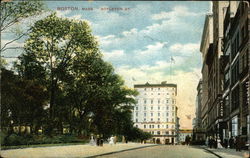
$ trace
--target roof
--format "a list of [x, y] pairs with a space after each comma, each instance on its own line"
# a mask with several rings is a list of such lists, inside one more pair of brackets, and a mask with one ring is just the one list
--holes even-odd
[[162, 84], [149, 84], [148, 82], [145, 84], [138, 84], [134, 85], [134, 88], [139, 88], [154, 87], [173, 87], [177, 88], [177, 84], [168, 84], [165, 82], [160, 83]]

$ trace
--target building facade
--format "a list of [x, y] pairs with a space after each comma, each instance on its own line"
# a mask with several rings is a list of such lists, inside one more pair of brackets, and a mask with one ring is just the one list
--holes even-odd
[[203, 88], [202, 84], [203, 84], [202, 80], [200, 80], [197, 86], [197, 90], [196, 103], [195, 118], [193, 126], [193, 140], [196, 141], [205, 141], [206, 138], [204, 129], [202, 127], [202, 119], [201, 115], [202, 99], [203, 91], [202, 86]]
[[210, 64], [212, 48], [213, 47], [212, 42], [213, 44], [213, 15], [211, 14], [207, 14], [205, 17], [205, 21], [204, 25], [203, 32], [201, 40], [200, 51], [202, 54], [202, 71], [201, 69], [202, 77], [202, 82], [201, 109], [201, 127], [205, 134], [206, 136], [206, 132], [208, 127], [208, 65]]
[[[249, 20], [250, 16], [249, 7], [249, 2], [245, 1], [213, 1], [213, 13], [206, 16], [201, 45], [201, 50], [203, 58], [202, 79], [204, 85], [202, 99], [202, 117], [202, 125], [206, 131], [206, 136], [211, 136], [216, 139], [220, 139], [223, 143], [229, 139], [237, 136], [241, 138], [245, 145], [249, 144], [250, 132], [250, 123], [249, 82], [250, 71], [249, 46], [250, 45], [249, 38]], [[213, 32], [212, 41], [210, 44], [206, 44], [207, 39], [209, 36], [207, 33], [209, 17], [210, 15], [213, 23], [212, 28]], [[204, 114], [207, 114], [207, 123], [204, 118], [206, 118]], [[204, 73], [208, 71], [207, 75]], [[206, 87], [206, 82], [207, 84], [207, 90]]]
[[134, 125], [139, 128], [146, 132], [153, 134], [153, 138], [149, 141], [156, 143], [163, 144], [173, 144], [177, 143], [177, 138], [176, 138], [178, 131], [177, 131], [179, 127], [178, 122], [176, 101], [177, 91], [177, 84], [167, 84], [165, 81], [160, 84], [148, 84], [150, 83], [142, 84], [138, 84], [133, 86], [140, 94], [136, 97], [137, 103], [134, 108], [133, 117]]
[[233, 1], [225, 8], [224, 33], [224, 39], [223, 54], [225, 58], [224, 63], [223, 69], [224, 79], [224, 92], [223, 96], [224, 110], [224, 120], [226, 124], [225, 128], [223, 132], [223, 137], [227, 138], [239, 136], [246, 145], [249, 138], [250, 129], [249, 131], [249, 94], [248, 96], [249, 88], [248, 84], [249, 82], [249, 62], [250, 64], [249, 55], [249, 2], [240, 1]]

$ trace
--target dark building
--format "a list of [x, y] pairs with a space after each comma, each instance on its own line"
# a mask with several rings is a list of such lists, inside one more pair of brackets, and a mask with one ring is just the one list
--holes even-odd
[[223, 66], [224, 83], [223, 88], [224, 88], [223, 95], [223, 105], [224, 120], [226, 124], [225, 128], [223, 130], [223, 137], [228, 138], [238, 136], [240, 136], [245, 145], [247, 142], [249, 131], [249, 102], [248, 97], [249, 69], [249, 10], [249, 6], [248, 2], [240, 2], [230, 2], [229, 6], [225, 10], [224, 31], [223, 57], [224, 55]]
[[[201, 110], [202, 125], [206, 131], [206, 136], [211, 136], [216, 139], [220, 139], [226, 142], [229, 138], [239, 136], [246, 146], [246, 144], [250, 137], [250, 110], [249, 95], [250, 57], [249, 48], [250, 44], [249, 39], [249, 20], [250, 16], [249, 7], [249, 2], [245, 1], [213, 1], [213, 13], [211, 14], [213, 22], [213, 39], [211, 43], [204, 44], [207, 27], [204, 27], [201, 45], [201, 51], [203, 54], [203, 65], [202, 72], [207, 72], [207, 76], [203, 73], [202, 81], [205, 86], [207, 83], [207, 89], [203, 88], [202, 93], [208, 95], [203, 95], [201, 100], [207, 100], [207, 107]], [[203, 118], [207, 112], [207, 122]], [[204, 101], [202, 101], [202, 107], [206, 105]], [[206, 21], [208, 21], [208, 14], [206, 17]]]

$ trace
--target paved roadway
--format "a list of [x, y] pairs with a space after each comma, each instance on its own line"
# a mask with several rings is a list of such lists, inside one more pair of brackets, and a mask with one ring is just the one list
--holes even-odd
[[99, 156], [96, 158], [216, 158], [218, 157], [205, 150], [197, 147], [185, 146], [175, 146], [161, 145], [163, 146], [158, 146], [150, 147], [139, 149], [127, 151], [122, 152], [108, 155]]

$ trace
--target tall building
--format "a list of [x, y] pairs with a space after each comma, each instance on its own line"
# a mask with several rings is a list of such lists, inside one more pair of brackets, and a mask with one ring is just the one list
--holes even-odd
[[146, 132], [153, 134], [152, 142], [156, 143], [165, 144], [172, 144], [177, 143], [177, 139], [176, 134], [177, 136], [179, 126], [177, 123], [179, 122], [177, 116], [176, 96], [177, 96], [177, 84], [167, 84], [165, 81], [160, 84], [149, 84], [148, 82], [145, 84], [138, 84], [133, 86], [140, 94], [136, 97], [137, 103], [134, 108], [133, 115], [133, 119], [135, 126], [141, 129]]
[[211, 49], [208, 54], [207, 58], [208, 72], [208, 117], [207, 136], [211, 136], [215, 138], [216, 139], [221, 136], [223, 124], [222, 103], [222, 95], [223, 85], [222, 81], [223, 77], [221, 70], [221, 64], [220, 59], [223, 53], [222, 50], [223, 27], [223, 22], [224, 18], [223, 13], [223, 8], [227, 7], [228, 3], [227, 1], [213, 1], [213, 43]]
[[249, 3], [245, 1], [230, 1], [230, 2], [227, 8], [225, 8], [224, 33], [224, 40], [223, 50], [225, 58], [223, 67], [224, 77], [224, 91], [223, 95], [224, 111], [224, 120], [227, 126], [223, 130], [223, 137], [228, 138], [238, 136], [240, 136], [243, 142], [247, 145], [247, 140], [249, 136], [250, 131], [249, 126], [250, 122], [249, 113], [249, 102], [248, 98], [249, 86], [249, 54], [249, 16], [250, 18], [249, 9]]
[[202, 54], [202, 71], [201, 69], [202, 77], [202, 86], [201, 113], [201, 127], [205, 133], [207, 131], [208, 123], [208, 64], [212, 63], [211, 62], [212, 46], [213, 48], [212, 42], [213, 44], [213, 15], [211, 14], [207, 14], [205, 18], [205, 20], [202, 37], [201, 40], [200, 51]]
[[[201, 45], [201, 51], [203, 55], [202, 82], [204, 84], [203, 89], [201, 115], [203, 125], [207, 124], [205, 127], [207, 136], [213, 136], [215, 139], [220, 138], [224, 144], [229, 138], [239, 136], [244, 144], [249, 144], [250, 140], [250, 118], [249, 87], [250, 65], [249, 50], [250, 22], [249, 1], [213, 1], [213, 12], [211, 16], [212, 22], [212, 31], [213, 29], [212, 41], [210, 44], [206, 44], [209, 37], [208, 32], [209, 15], [206, 16]], [[207, 114], [208, 121], [205, 120]], [[205, 72], [209, 72], [207, 76]], [[207, 82], [207, 90], [205, 85]], [[207, 108], [202, 108], [207, 106]]]

